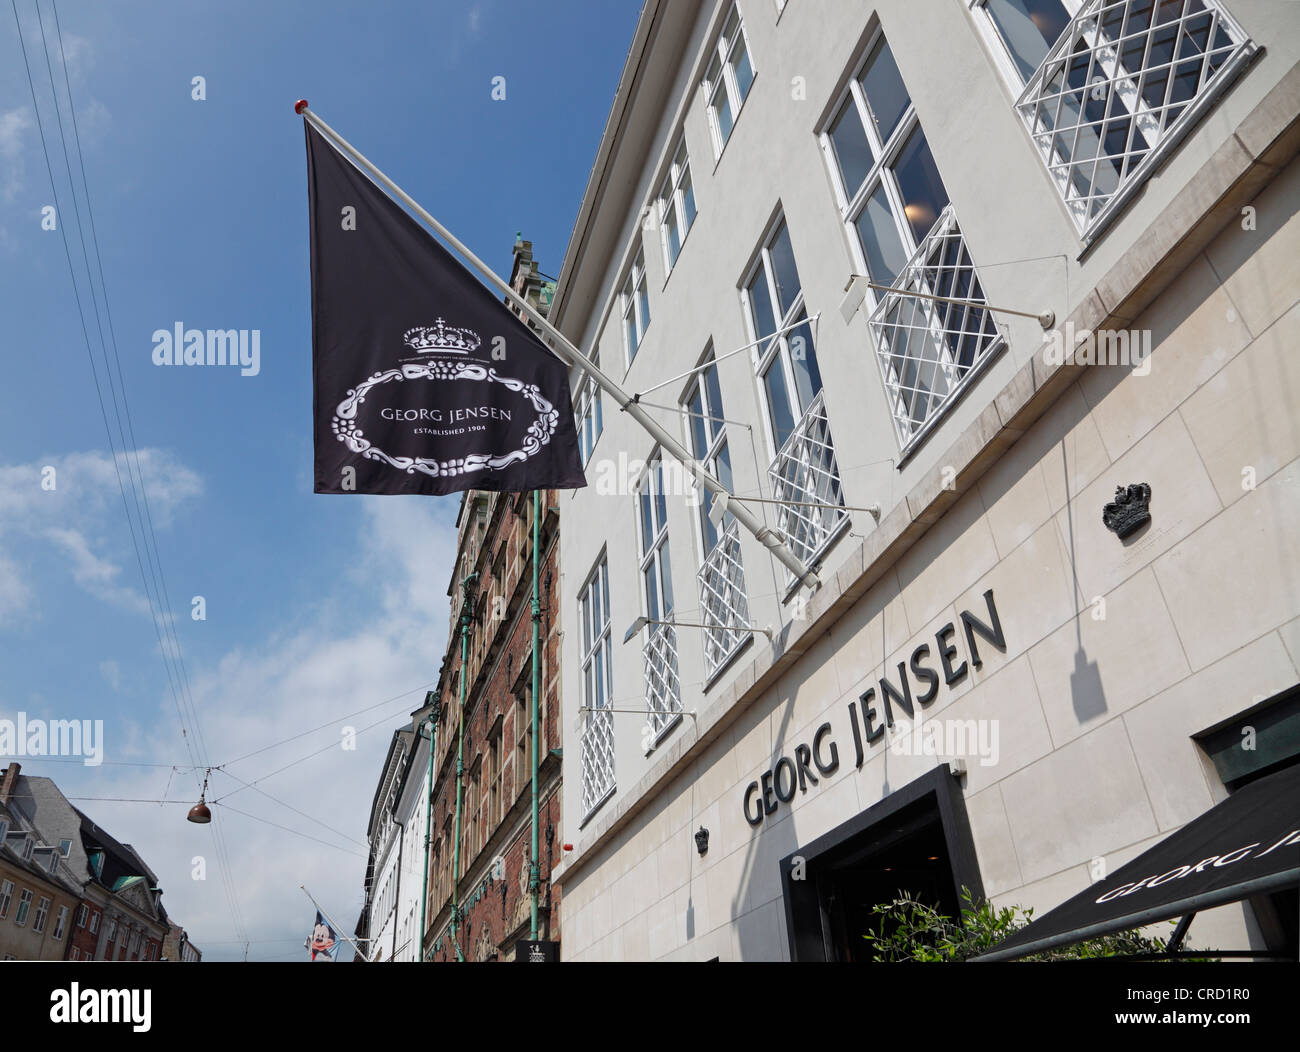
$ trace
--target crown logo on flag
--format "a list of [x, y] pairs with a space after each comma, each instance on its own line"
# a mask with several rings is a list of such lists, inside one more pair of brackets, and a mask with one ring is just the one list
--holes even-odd
[[479, 348], [481, 341], [479, 335], [471, 330], [446, 325], [442, 318], [437, 318], [433, 327], [415, 327], [406, 331], [403, 338], [405, 344], [420, 354], [447, 354], [464, 355], [471, 354]]

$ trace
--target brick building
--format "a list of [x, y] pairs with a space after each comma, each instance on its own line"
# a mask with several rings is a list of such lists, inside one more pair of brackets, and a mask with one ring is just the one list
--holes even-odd
[[[457, 519], [458, 553], [448, 591], [451, 602], [450, 633], [436, 693], [441, 707], [436, 729], [436, 776], [433, 792], [431, 849], [425, 956], [433, 961], [513, 959], [516, 941], [530, 936], [531, 772], [532, 494], [469, 492], [464, 495]], [[545, 490], [540, 501], [539, 550], [541, 668], [538, 713], [538, 779], [539, 939], [559, 940], [558, 896], [549, 879], [561, 851], [558, 630], [555, 600], [559, 583], [557, 494]], [[511, 283], [544, 313], [553, 287], [539, 275], [529, 241], [516, 241]], [[465, 685], [459, 879], [456, 874], [456, 803], [462, 675]], [[462, 665], [462, 623], [467, 630], [466, 659]]]

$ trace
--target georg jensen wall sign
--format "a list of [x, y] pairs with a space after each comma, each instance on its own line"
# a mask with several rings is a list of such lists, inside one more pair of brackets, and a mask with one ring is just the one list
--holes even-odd
[[[976, 636], [1005, 653], [1005, 638], [991, 589], [984, 592], [988, 622], [967, 611], [960, 612], [961, 637], [956, 622], [948, 622], [934, 634], [934, 654], [938, 667], [931, 662], [931, 644], [928, 640], [915, 646], [907, 660], [897, 662], [897, 676], [887, 671], [847, 707], [855, 755], [855, 768], [862, 768], [868, 748], [881, 740], [898, 719], [921, 726], [917, 710], [933, 703], [939, 694], [941, 681], [949, 690], [968, 675], [970, 667], [983, 667]], [[750, 826], [759, 826], [781, 806], [839, 770], [840, 757], [831, 722], [823, 722], [814, 733], [810, 741], [796, 744], [791, 755], [783, 755], [757, 780], [747, 785], [742, 802], [743, 813]], [[964, 636], [969, 660], [963, 657], [956, 641]], [[899, 741], [900, 751], [908, 751], [909, 741]]]

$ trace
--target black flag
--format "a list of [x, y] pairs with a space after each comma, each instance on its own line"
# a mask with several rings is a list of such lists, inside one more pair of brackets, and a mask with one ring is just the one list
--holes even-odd
[[315, 493], [440, 494], [471, 489], [503, 491], [584, 487], [566, 365], [512, 312], [386, 194], [307, 123], [306, 127], [311, 237], [315, 471]]

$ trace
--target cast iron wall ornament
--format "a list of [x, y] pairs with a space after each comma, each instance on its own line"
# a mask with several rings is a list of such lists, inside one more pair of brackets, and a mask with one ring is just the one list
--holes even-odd
[[1143, 482], [1121, 487], [1117, 486], [1114, 500], [1104, 506], [1102, 517], [1103, 523], [1121, 539], [1125, 539], [1150, 520], [1149, 503], [1151, 496], [1151, 488], [1147, 483]]
[[702, 826], [694, 835], [698, 853], [702, 856], [708, 851], [709, 831]]

